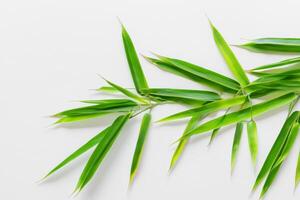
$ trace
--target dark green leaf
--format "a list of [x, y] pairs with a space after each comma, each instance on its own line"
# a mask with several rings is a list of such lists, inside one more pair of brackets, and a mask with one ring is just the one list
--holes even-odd
[[300, 57], [295, 57], [297, 58], [292, 58], [288, 59], [273, 63], [265, 65], [264, 65], [251, 69], [251, 71], [257, 71], [262, 70], [271, 69], [284, 66], [294, 64], [300, 63]]

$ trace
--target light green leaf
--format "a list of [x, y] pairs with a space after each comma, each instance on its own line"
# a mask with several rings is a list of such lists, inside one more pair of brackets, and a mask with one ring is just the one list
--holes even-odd
[[153, 58], [145, 57], [148, 61], [161, 69], [183, 77], [196, 82], [199, 83], [204, 84], [215, 89], [216, 89], [232, 93], [236, 93], [240, 88], [240, 87], [239, 83], [234, 80], [223, 75], [207, 69], [182, 60], [157, 55], [159, 58], [159, 60]]
[[121, 105], [125, 104], [130, 105], [137, 105], [134, 101], [127, 99], [102, 99], [98, 100], [99, 99], [95, 100], [83, 100], [79, 102], [91, 104], [102, 105], [103, 107], [106, 106], [110, 107], [112, 105]]
[[254, 105], [251, 107], [227, 114], [225, 116], [221, 116], [202, 124], [194, 129], [188, 132], [182, 139], [189, 137], [196, 134], [200, 134], [225, 126], [245, 120], [246, 120], [252, 117], [258, 116], [267, 112], [273, 110], [289, 103], [294, 100], [297, 96], [293, 93], [290, 93], [285, 95]]
[[[169, 170], [170, 172], [173, 168], [174, 170], [175, 165], [178, 161], [178, 160], [182, 154], [185, 147], [186, 147], [188, 140], [189, 139], [183, 139], [185, 140], [181, 140], [177, 146], [176, 149], [173, 154], [170, 165]], [[202, 115], [194, 115], [189, 121], [182, 135], [182, 136], [186, 134], [189, 130], [191, 130], [197, 125], [199, 121], [203, 119], [205, 117]]]
[[124, 88], [118, 85], [107, 80], [105, 80], [107, 83], [125, 95], [139, 102], [144, 104], [148, 104], [148, 101], [144, 98], [139, 96]]
[[257, 128], [256, 124], [254, 120], [252, 120], [247, 123], [247, 128], [248, 142], [251, 155], [252, 161], [254, 166], [256, 165], [258, 149], [258, 141]]
[[255, 71], [270, 69], [271, 69], [279, 67], [287, 66], [288, 65], [300, 63], [300, 57], [295, 57], [297, 58], [292, 58], [288, 59], [273, 63], [265, 65], [264, 65], [251, 69], [250, 72]]
[[210, 21], [210, 24], [213, 34], [214, 39], [217, 46], [227, 65], [233, 74], [234, 76], [242, 86], [245, 86], [249, 84], [249, 80], [244, 70], [241, 66], [239, 62], [227, 43], [223, 37], [220, 33], [214, 26]]
[[214, 112], [220, 110], [228, 108], [234, 106], [242, 104], [247, 100], [247, 97], [243, 96], [238, 96], [236, 97], [230, 98], [228, 99], [220, 100], [205, 104], [205, 105], [191, 109], [174, 114], [159, 120], [159, 122], [163, 122], [181, 119], [184, 118], [190, 117], [196, 114], [200, 114], [202, 115]]
[[295, 121], [299, 118], [300, 114], [300, 112], [293, 112], [295, 113], [291, 114], [285, 122], [283, 126], [270, 151], [257, 177], [254, 185], [252, 190], [255, 190], [256, 188], [262, 181], [269, 172], [276, 161], [276, 160], [280, 155], [281, 151], [284, 146], [285, 142], [289, 135], [291, 129]]
[[243, 130], [243, 122], [238, 122], [236, 125], [236, 127], [233, 141], [231, 155], [231, 172], [233, 172], [236, 162], [236, 159], [240, 144], [242, 134]]
[[299, 185], [300, 181], [300, 154], [299, 152], [298, 158], [296, 170], [295, 179], [295, 188]]
[[261, 38], [252, 40], [250, 42], [237, 46], [251, 51], [260, 52], [300, 52], [300, 39], [298, 38]]
[[43, 179], [47, 178], [49, 176], [69, 163], [87, 151], [93, 147], [101, 141], [106, 133], [109, 129], [111, 127], [108, 127], [95, 136], [86, 143], [80, 147], [80, 148], [75, 151], [65, 159], [52, 169]]
[[75, 192], [80, 192], [84, 187], [91, 179], [97, 170], [99, 166], [110, 149], [114, 142], [118, 136], [121, 130], [124, 125], [128, 120], [130, 116], [130, 114], [126, 114], [128, 115], [123, 115], [118, 117], [112, 124], [102, 139], [98, 144], [96, 148], [90, 157], [79, 179], [75, 189]]
[[211, 101], [220, 100], [220, 96], [216, 93], [208, 91], [200, 90], [183, 89], [163, 88], [149, 88], [151, 89], [142, 90], [146, 97], [147, 96], [148, 96], [165, 100], [174, 101], [174, 102], [192, 104], [202, 104], [206, 102]]
[[141, 90], [144, 89], [148, 88], [148, 85], [141, 66], [136, 52], [135, 48], [131, 39], [128, 33], [123, 25], [122, 26], [122, 37], [126, 55], [128, 63], [134, 83], [136, 89], [138, 93], [142, 94]]
[[211, 145], [217, 135], [218, 135], [220, 128], [216, 129], [215, 128], [212, 132], [209, 143], [209, 145]]
[[141, 125], [138, 139], [136, 145], [133, 157], [131, 166], [130, 179], [130, 183], [132, 183], [134, 179], [136, 172], [138, 168], [142, 153], [147, 134], [150, 124], [151, 119], [151, 115], [148, 113], [146, 113], [143, 117]]
[[118, 93], [119, 91], [113, 87], [109, 86], [103, 86], [95, 90], [101, 92], [114, 93]]

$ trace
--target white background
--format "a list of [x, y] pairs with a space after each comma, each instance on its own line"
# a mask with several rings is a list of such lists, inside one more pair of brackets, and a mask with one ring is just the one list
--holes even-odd
[[[89, 155], [84, 155], [44, 183], [37, 184], [38, 180], [52, 167], [111, 122], [112, 117], [57, 127], [48, 126], [54, 121], [47, 116], [59, 111], [79, 105], [76, 100], [97, 98], [102, 97], [91, 90], [105, 84], [96, 73], [128, 88], [133, 86], [123, 50], [118, 16], [126, 26], [139, 52], [148, 55], [152, 51], [169, 56], [184, 59], [217, 71], [226, 75], [230, 75], [214, 44], [206, 17], [207, 14], [227, 40], [232, 44], [240, 43], [246, 39], [265, 36], [292, 37], [300, 37], [299, 17], [300, 1], [284, 0], [251, 0], [246, 1], [234, 0], [219, 1], [215, 0], [141, 0], [106, 1], [50, 0], [11, 0], [0, 2], [0, 110], [1, 114], [0, 129], [1, 133], [0, 146], [0, 199], [18, 200], [23, 199], [39, 200], [68, 199]], [[140, 167], [133, 186], [128, 190], [129, 171], [139, 126], [139, 118], [132, 120], [123, 131], [94, 178], [76, 199], [107, 200], [128, 199], [132, 200], [149, 199], [206, 199], [210, 200], [229, 199], [258, 199], [259, 193], [250, 194], [250, 188], [286, 116], [286, 108], [256, 119], [259, 130], [259, 161], [256, 171], [252, 167], [246, 138], [244, 133], [234, 175], [230, 176], [230, 154], [233, 135], [233, 127], [222, 129], [222, 133], [211, 146], [207, 147], [209, 137], [195, 138], [190, 144], [172, 174], [168, 174], [169, 163], [174, 147], [170, 144], [182, 134], [185, 122], [160, 125], [154, 124], [149, 133]], [[300, 188], [294, 192], [293, 188], [296, 160], [300, 145], [299, 140], [265, 199], [300, 199]], [[142, 66], [147, 76], [149, 84], [154, 87], [203, 88], [197, 84], [161, 71], [141, 59]], [[246, 68], [279, 60], [289, 56], [256, 54], [233, 48], [242, 65]], [[156, 109], [153, 113], [154, 120], [183, 109], [179, 106], [165, 106]]]

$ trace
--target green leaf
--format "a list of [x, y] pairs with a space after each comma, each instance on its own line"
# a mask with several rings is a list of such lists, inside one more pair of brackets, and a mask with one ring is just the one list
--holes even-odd
[[122, 26], [122, 35], [123, 43], [125, 50], [126, 55], [128, 63], [131, 73], [135, 87], [138, 93], [142, 94], [142, 91], [140, 90], [148, 88], [148, 85], [141, 66], [136, 52], [135, 48], [131, 39], [128, 33], [123, 25]]
[[291, 129], [285, 145], [281, 154], [277, 159], [276, 163], [274, 164], [274, 168], [275, 167], [284, 161], [289, 154], [296, 139], [298, 135], [299, 129], [299, 124], [297, 121], [292, 127]]
[[299, 185], [300, 181], [300, 154], [299, 152], [298, 158], [296, 170], [295, 179], [295, 188]]
[[156, 98], [172, 101], [180, 103], [195, 104], [199, 103], [203, 104], [204, 102], [211, 101], [220, 100], [220, 96], [216, 93], [208, 91], [200, 90], [183, 89], [163, 88], [152, 88], [148, 89], [142, 91], [144, 92], [145, 96], [150, 96]]
[[139, 96], [124, 88], [118, 85], [107, 80], [105, 80], [107, 83], [125, 95], [139, 102], [144, 104], [148, 104], [148, 101], [142, 97]]
[[209, 143], [209, 145], [211, 145], [217, 135], [218, 135], [220, 128], [216, 129], [215, 128], [212, 132]]
[[241, 66], [239, 62], [227, 43], [223, 37], [220, 33], [214, 26], [210, 21], [210, 24], [213, 34], [214, 39], [217, 46], [227, 65], [233, 74], [234, 76], [242, 86], [245, 86], [249, 84], [249, 80], [244, 70]]
[[102, 139], [98, 144], [96, 148], [90, 157], [79, 179], [75, 189], [75, 192], [80, 192], [84, 187], [91, 179], [97, 170], [99, 166], [110, 149], [114, 142], [118, 136], [121, 130], [124, 125], [128, 120], [130, 116], [130, 114], [126, 114], [126, 115], [119, 116], [112, 124]]
[[136, 174], [136, 172], [138, 168], [142, 153], [148, 130], [150, 125], [151, 117], [150, 113], [146, 113], [143, 117], [141, 125], [138, 139], [136, 145], [133, 157], [131, 166], [130, 179], [130, 183], [132, 183]]
[[103, 107], [107, 106], [110, 107], [112, 105], [123, 105], [123, 104], [136, 106], [137, 105], [134, 101], [127, 99], [104, 99], [98, 100], [99, 99], [95, 100], [83, 100], [79, 102], [91, 104], [102, 105]]
[[96, 90], [96, 91], [103, 92], [111, 93], [115, 93], [120, 92], [118, 90], [113, 87], [109, 86], [103, 86], [97, 89]]
[[275, 167], [272, 167], [269, 174], [268, 175], [266, 180], [264, 184], [260, 195], [260, 199], [262, 199], [272, 184], [276, 177], [278, 173], [280, 168], [281, 168], [282, 163], [281, 163]]
[[[182, 154], [185, 147], [186, 147], [188, 140], [189, 139], [183, 139], [185, 140], [181, 140], [177, 146], [176, 149], [173, 154], [170, 164], [169, 170], [170, 172], [173, 168], [174, 170], [175, 165], [178, 161], [178, 160]], [[182, 135], [182, 136], [186, 134], [186, 133], [194, 128], [198, 123], [198, 122], [204, 118], [204, 115], [194, 115], [189, 121]]]
[[207, 122], [201, 125], [190, 131], [182, 138], [180, 140], [191, 136], [196, 134], [200, 134], [225, 126], [245, 120], [255, 116], [258, 116], [267, 112], [273, 110], [289, 103], [294, 100], [297, 96], [293, 93], [291, 93], [257, 104], [247, 108], [218, 117]]
[[258, 149], [258, 141], [257, 128], [256, 124], [254, 120], [252, 120], [247, 123], [247, 128], [248, 142], [250, 151], [253, 164], [254, 165], [256, 165]]
[[243, 96], [238, 96], [236, 97], [230, 98], [228, 99], [220, 100], [205, 104], [205, 105], [191, 109], [174, 114], [159, 120], [159, 122], [163, 122], [181, 119], [184, 118], [190, 117], [196, 114], [200, 114], [202, 115], [214, 112], [220, 110], [228, 108], [234, 106], [242, 104], [247, 100], [247, 97]]
[[300, 52], [300, 39], [298, 38], [261, 38], [252, 40], [250, 42], [237, 46], [251, 51], [260, 52]]
[[95, 136], [86, 143], [80, 147], [80, 148], [75, 151], [65, 159], [56, 166], [51, 170], [50, 171], [43, 179], [47, 178], [49, 176], [66, 165], [93, 147], [101, 141], [106, 133], [109, 129], [111, 127], [108, 127]]
[[271, 169], [273, 165], [276, 161], [277, 157], [280, 156], [281, 151], [284, 146], [285, 142], [289, 135], [290, 130], [295, 121], [299, 118], [300, 114], [300, 112], [298, 112], [296, 111], [288, 117], [284, 124], [269, 153], [257, 177], [254, 185], [252, 190], [255, 190], [257, 186], [261, 183], [264, 178], [268, 173]]
[[262, 70], [271, 69], [284, 66], [294, 64], [300, 63], [300, 57], [295, 57], [297, 58], [292, 58], [288, 59], [273, 63], [265, 65], [260, 66], [252, 69], [249, 71], [253, 72], [251, 71], [257, 71]]
[[231, 172], [233, 172], [236, 162], [236, 159], [240, 144], [242, 134], [243, 130], [243, 122], [238, 122], [236, 125], [236, 126], [233, 142], [231, 154]]
[[204, 84], [215, 89], [216, 89], [232, 93], [236, 93], [240, 88], [240, 87], [239, 83], [234, 80], [223, 75], [199, 66], [189, 63], [185, 61], [172, 58], [165, 57], [158, 55], [159, 59], [160, 60], [152, 58], [146, 57], [145, 57], [148, 61], [161, 69], [191, 80], [201, 84]]

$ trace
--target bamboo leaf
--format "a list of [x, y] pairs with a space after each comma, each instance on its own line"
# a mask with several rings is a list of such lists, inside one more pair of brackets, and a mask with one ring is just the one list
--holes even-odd
[[227, 65], [233, 74], [234, 76], [242, 86], [245, 86], [249, 84], [249, 80], [244, 70], [241, 66], [239, 62], [227, 43], [221, 34], [210, 21], [210, 24], [213, 34], [214, 39], [217, 46]]
[[113, 87], [109, 86], [103, 86], [97, 89], [96, 90], [96, 91], [103, 92], [111, 93], [115, 93], [120, 92], [118, 90]]
[[123, 43], [127, 59], [128, 63], [131, 73], [135, 87], [138, 93], [142, 94], [142, 91], [140, 90], [148, 88], [148, 85], [141, 66], [136, 52], [135, 48], [131, 39], [128, 33], [123, 25], [122, 26], [122, 35]]
[[250, 70], [251, 72], [254, 71], [258, 71], [263, 70], [276, 68], [281, 67], [288, 65], [300, 63], [300, 57], [295, 57], [297, 58], [292, 58], [288, 59], [273, 63], [265, 65], [260, 66], [252, 69]]
[[66, 165], [84, 153], [93, 147], [101, 141], [106, 133], [109, 129], [111, 127], [108, 127], [95, 136], [86, 143], [80, 147], [80, 148], [75, 151], [65, 159], [56, 166], [51, 170], [50, 171], [43, 179], [47, 178], [48, 177], [52, 174]]
[[299, 185], [300, 181], [300, 152], [299, 154], [297, 164], [295, 178], [295, 188]]
[[300, 114], [300, 112], [293, 112], [295, 113], [291, 114], [285, 122], [280, 132], [269, 153], [257, 177], [254, 185], [252, 190], [255, 190], [257, 186], [261, 183], [264, 178], [271, 169], [273, 165], [276, 161], [277, 157], [280, 156], [281, 151], [284, 146], [285, 142], [288, 137], [289, 133], [294, 122], [299, 118]]
[[299, 130], [299, 123], [295, 122], [291, 129], [285, 145], [281, 154], [278, 158], [274, 166], [275, 167], [284, 161], [289, 154], [298, 134]]
[[84, 187], [91, 179], [97, 170], [99, 166], [110, 149], [114, 142], [118, 136], [121, 130], [124, 125], [128, 120], [130, 116], [130, 114], [126, 114], [126, 115], [119, 116], [112, 124], [102, 139], [98, 144], [92, 155], [90, 157], [79, 179], [75, 189], [75, 192], [80, 192]]
[[[169, 171], [171, 171], [175, 166], [178, 161], [178, 160], [182, 154], [184, 149], [185, 148], [187, 143], [188, 143], [188, 139], [183, 139], [185, 140], [181, 140], [177, 146], [176, 149], [173, 154], [170, 164]], [[202, 115], [194, 115], [189, 121], [182, 135], [182, 136], [186, 134], [188, 131], [193, 129], [202, 118], [203, 120], [204, 116]]]
[[147, 134], [150, 124], [151, 119], [151, 115], [148, 113], [146, 113], [143, 117], [141, 125], [138, 139], [136, 145], [133, 157], [131, 166], [130, 179], [130, 183], [132, 183], [136, 174], [136, 172], [138, 168], [142, 153]]
[[200, 90], [183, 89], [163, 88], [151, 88], [149, 89], [143, 90], [143, 92], [145, 96], [149, 96], [153, 98], [157, 98], [161, 100], [165, 100], [192, 105], [193, 104], [202, 104], [206, 102], [218, 100], [220, 100], [220, 96], [216, 93], [208, 91]]
[[145, 57], [148, 61], [161, 69], [191, 80], [201, 84], [204, 84], [215, 89], [216, 89], [232, 93], [236, 93], [240, 88], [240, 87], [239, 83], [234, 80], [223, 75], [207, 69], [185, 61], [167, 57], [161, 56], [156, 54], [159, 58], [159, 60], [153, 58]]
[[106, 82], [117, 90], [124, 94], [125, 95], [139, 102], [144, 104], [148, 104], [148, 101], [142, 97], [139, 96], [124, 88], [118, 85], [107, 80], [105, 80]]
[[247, 123], [247, 128], [248, 142], [250, 151], [253, 164], [254, 165], [256, 165], [258, 149], [258, 142], [257, 127], [255, 121], [252, 120]]
[[240, 144], [242, 134], [243, 130], [243, 122], [238, 122], [236, 125], [236, 126], [233, 142], [231, 154], [231, 172], [233, 172], [236, 162], [236, 159]]
[[211, 145], [217, 135], [218, 135], [220, 128], [216, 129], [215, 128], [212, 132], [209, 143], [209, 145]]
[[272, 184], [276, 177], [278, 173], [280, 168], [281, 168], [282, 163], [281, 163], [275, 167], [271, 167], [273, 168], [271, 169], [264, 184], [260, 195], [260, 199], [262, 199]]
[[273, 110], [289, 103], [294, 100], [297, 96], [293, 93], [291, 93], [260, 103], [248, 108], [242, 109], [238, 111], [227, 114], [225, 116], [221, 116], [202, 124], [194, 129], [190, 131], [182, 138], [180, 140], [191, 136], [197, 134], [201, 134], [211, 130], [225, 126], [245, 120], [246, 120], [252, 117], [258, 116], [267, 112]]
[[298, 38], [261, 38], [252, 40], [250, 42], [237, 46], [251, 51], [260, 52], [300, 52], [300, 39]]
[[104, 99], [98, 100], [99, 99], [95, 100], [83, 100], [79, 102], [91, 104], [102, 105], [104, 107], [106, 106], [110, 107], [112, 105], [122, 105], [124, 104], [136, 106], [137, 105], [134, 101], [127, 99]]
[[163, 122], [181, 119], [184, 118], [190, 117], [196, 114], [200, 114], [202, 115], [214, 112], [220, 110], [228, 108], [234, 106], [239, 105], [244, 103], [247, 99], [245, 96], [239, 96], [237, 97], [230, 98], [228, 99], [220, 100], [205, 104], [205, 105], [191, 109], [174, 114], [159, 120], [159, 122]]

